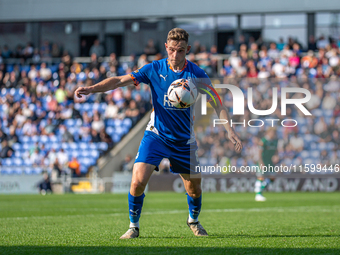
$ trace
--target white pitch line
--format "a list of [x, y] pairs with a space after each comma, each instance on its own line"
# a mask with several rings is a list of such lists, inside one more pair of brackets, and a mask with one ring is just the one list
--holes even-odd
[[[278, 207], [256, 208], [244, 208], [222, 209], [202, 209], [202, 213], [219, 213], [242, 212], [279, 212], [277, 213], [284, 212], [340, 212], [340, 206], [300, 206], [296, 207]], [[10, 217], [0, 218], [0, 222], [4, 220], [23, 220], [38, 219], [61, 218], [86, 217], [112, 216], [127, 216], [129, 212], [125, 212], [104, 214], [90, 214], [68, 215], [42, 216], [22, 217]], [[168, 211], [150, 211], [142, 212], [143, 215], [149, 215], [176, 214], [187, 213], [189, 210], [172, 210]]]

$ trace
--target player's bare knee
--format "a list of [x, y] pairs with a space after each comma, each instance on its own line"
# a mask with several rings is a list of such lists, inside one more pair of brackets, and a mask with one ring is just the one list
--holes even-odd
[[200, 197], [202, 192], [201, 193], [201, 188], [199, 187], [200, 188], [196, 188], [192, 190], [191, 190], [188, 192], [187, 192], [189, 196], [195, 199]]
[[131, 184], [131, 186], [130, 191], [131, 195], [135, 196], [139, 196], [142, 195], [145, 189], [146, 185], [141, 182], [137, 181], [133, 181]]

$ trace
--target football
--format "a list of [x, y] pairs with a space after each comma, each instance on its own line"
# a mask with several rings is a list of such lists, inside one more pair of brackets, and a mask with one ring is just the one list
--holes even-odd
[[186, 79], [179, 79], [177, 80], [176, 80], [169, 86], [167, 94], [168, 95], [168, 99], [173, 106], [177, 108], [187, 108], [194, 104], [197, 98], [198, 93], [196, 87], [193, 83]]

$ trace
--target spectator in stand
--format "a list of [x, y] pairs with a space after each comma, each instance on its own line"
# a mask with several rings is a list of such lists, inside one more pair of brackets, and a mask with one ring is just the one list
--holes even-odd
[[158, 51], [154, 43], [153, 39], [149, 39], [146, 46], [145, 45], [144, 52], [147, 56], [152, 55], [156, 55]]
[[296, 132], [293, 137], [291, 137], [289, 142], [292, 148], [295, 152], [296, 153], [298, 153], [302, 151], [304, 147], [304, 142], [302, 137], [298, 137], [298, 135]]
[[43, 43], [43, 44], [40, 49], [40, 54], [42, 58], [50, 58], [51, 56], [51, 49], [50, 44], [48, 40], [45, 40]]
[[316, 38], [312, 35], [309, 36], [308, 46], [308, 50], [315, 51], [317, 50], [317, 45], [315, 39]]
[[32, 165], [37, 166], [38, 166], [42, 165], [44, 157], [40, 154], [40, 152], [38, 148], [37, 149], [36, 147], [30, 156], [30, 160], [32, 164]]
[[229, 54], [236, 49], [235, 48], [234, 42], [232, 38], [229, 38], [227, 42], [227, 44], [224, 49], [224, 53]]
[[28, 73], [28, 78], [31, 80], [35, 80], [38, 75], [39, 72], [37, 70], [35, 65], [32, 65], [29, 72]]
[[100, 132], [100, 138], [101, 142], [103, 142], [107, 143], [109, 148], [112, 148], [114, 144], [112, 138], [106, 133], [105, 129], [102, 129]]
[[52, 75], [51, 69], [47, 67], [46, 63], [44, 62], [43, 62], [40, 67], [39, 74], [40, 72], [40, 76], [45, 82], [51, 79]]
[[104, 121], [100, 119], [99, 114], [94, 114], [93, 119], [91, 126], [93, 130], [97, 131], [95, 132], [100, 132], [100, 130], [102, 130], [105, 126], [104, 122], [102, 122]]
[[140, 68], [147, 64], [148, 63], [147, 56], [146, 54], [142, 54], [139, 58], [137, 63], [137, 67]]
[[64, 79], [62, 83], [61, 81], [59, 88], [56, 90], [55, 95], [56, 100], [58, 104], [65, 104], [67, 99], [67, 92], [65, 90], [65, 81]]
[[333, 96], [332, 97], [330, 92], [327, 92], [323, 100], [322, 105], [322, 109], [325, 110], [330, 110], [334, 109], [337, 104], [336, 100]]
[[120, 168], [122, 172], [127, 173], [131, 173], [132, 171], [134, 161], [131, 156], [130, 154], [127, 154], [124, 159], [125, 160], [121, 163], [121, 167]]
[[89, 56], [89, 48], [87, 44], [86, 40], [83, 39], [81, 42], [80, 51], [80, 56], [83, 57]]
[[74, 142], [74, 138], [73, 136], [66, 127], [65, 125], [60, 125], [59, 128], [59, 133], [61, 136], [61, 141], [64, 142], [69, 143]]
[[27, 46], [23, 49], [22, 54], [25, 59], [33, 57], [34, 49], [33, 44], [29, 42], [25, 45]]
[[93, 143], [97, 143], [101, 142], [101, 139], [99, 134], [95, 129], [91, 129], [91, 142]]
[[53, 58], [57, 58], [61, 56], [61, 52], [59, 47], [58, 44], [54, 43], [52, 45], [51, 55]]
[[131, 100], [129, 104], [129, 108], [125, 111], [125, 116], [131, 119], [134, 126], [137, 123], [140, 117], [140, 111], [137, 107], [137, 105], [135, 101], [133, 100]]
[[9, 145], [7, 140], [3, 140], [1, 146], [2, 144], [0, 152], [0, 158], [8, 158], [12, 157], [12, 156], [14, 152], [14, 151]]
[[89, 69], [92, 70], [94, 68], [98, 68], [99, 66], [98, 57], [97, 59], [98, 55], [95, 53], [93, 53], [89, 56], [91, 56], [91, 61], [89, 65]]
[[324, 35], [321, 35], [316, 44], [318, 49], [325, 49], [329, 43], [330, 42], [326, 39], [325, 39]]
[[4, 133], [0, 128], [0, 142], [1, 144], [4, 140], [8, 140], [8, 137], [6, 133]]
[[99, 40], [97, 39], [96, 39], [90, 49], [90, 55], [95, 54], [96, 54], [96, 56], [100, 57], [104, 56], [104, 47], [101, 45]]
[[11, 57], [12, 55], [12, 53], [8, 46], [9, 45], [4, 45], [3, 49], [2, 50], [2, 58], [7, 59]]
[[42, 195], [46, 195], [48, 193], [52, 193], [52, 189], [50, 179], [48, 173], [44, 173], [43, 176], [43, 181], [40, 182], [37, 186], [39, 189], [40, 194]]
[[72, 178], [73, 177], [80, 177], [81, 175], [80, 168], [80, 164], [76, 157], [72, 157], [72, 159], [68, 164], [68, 166], [71, 171]]
[[275, 44], [273, 41], [270, 45], [270, 49], [268, 51], [268, 57], [273, 58], [271, 59], [276, 59], [280, 57], [280, 53], [278, 49], [277, 48], [276, 42]]
[[62, 147], [58, 153], [57, 152], [57, 157], [59, 165], [63, 171], [63, 168], [64, 170], [67, 165], [68, 161], [68, 156], [65, 152], [63, 148]]
[[112, 119], [117, 118], [118, 114], [118, 110], [119, 110], [118, 106], [116, 105], [114, 101], [110, 100], [112, 101], [109, 101], [108, 105], [105, 110], [104, 117], [107, 119]]

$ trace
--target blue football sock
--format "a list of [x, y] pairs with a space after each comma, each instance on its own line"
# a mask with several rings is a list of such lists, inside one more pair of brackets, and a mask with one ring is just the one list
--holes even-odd
[[130, 224], [130, 226], [139, 227], [139, 219], [140, 217], [143, 204], [143, 201], [145, 196], [144, 192], [141, 196], [136, 197], [131, 195], [129, 191], [128, 199], [129, 205], [129, 214], [130, 222], [133, 224]]
[[190, 197], [187, 193], [187, 200], [189, 208], [189, 217], [190, 215], [189, 221], [191, 217], [191, 219], [195, 220], [193, 221], [197, 221], [199, 215], [201, 210], [201, 208], [202, 202], [201, 204], [202, 199], [202, 195], [198, 198], [194, 198]]

